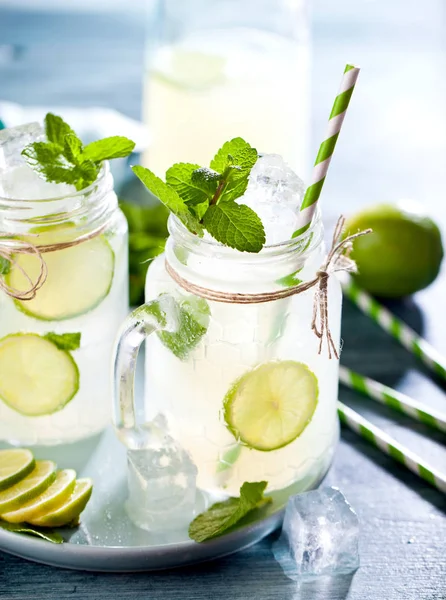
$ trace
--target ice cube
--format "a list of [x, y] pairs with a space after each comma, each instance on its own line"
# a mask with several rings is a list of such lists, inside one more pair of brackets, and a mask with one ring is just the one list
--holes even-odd
[[344, 574], [356, 570], [359, 566], [358, 542], [359, 530], [358, 517], [341, 492], [335, 488], [326, 487], [318, 490], [303, 493], [290, 498], [287, 506], [281, 535], [273, 547], [274, 556], [281, 566], [286, 576], [297, 581], [303, 578], [313, 578], [318, 576]]
[[259, 202], [268, 202], [279, 203], [282, 205], [286, 204], [295, 209], [299, 209], [305, 190], [305, 184], [293, 171], [280, 155], [274, 154], [263, 154], [257, 161], [252, 169], [250, 174], [248, 188], [250, 192], [258, 192], [259, 196]]
[[76, 190], [74, 186], [49, 182], [43, 179], [27, 165], [25, 160], [21, 153], [24, 148], [32, 142], [46, 140], [44, 130], [39, 123], [30, 123], [0, 131], [0, 195], [10, 198], [25, 200], [38, 200], [62, 197], [73, 194]]
[[256, 212], [261, 219], [265, 228], [267, 245], [276, 244], [290, 239], [297, 228], [298, 213], [305, 191], [305, 184], [292, 170], [280, 156], [275, 154], [265, 154], [258, 159], [251, 171], [248, 186], [244, 195], [238, 199], [239, 203], [246, 204]]
[[127, 454], [128, 464], [128, 485], [129, 495], [126, 505], [127, 512], [131, 520], [139, 527], [152, 531], [179, 529], [187, 526], [194, 517], [196, 498], [196, 483], [197, 469], [186, 451], [169, 435], [155, 425], [150, 438], [144, 449], [128, 450]]
[[39, 123], [35, 122], [6, 129], [0, 131], [0, 170], [10, 169], [24, 164], [24, 159], [21, 153], [24, 148], [31, 143], [37, 141], [43, 141], [45, 138], [44, 130]]
[[[0, 194], [8, 198], [24, 200], [42, 200], [56, 198], [62, 198], [76, 192], [76, 187], [63, 183], [48, 182], [42, 178], [28, 166], [26, 164], [2, 171], [0, 169]], [[48, 209], [53, 212], [53, 207], [49, 204]], [[44, 206], [40, 210], [45, 211]], [[43, 213], [39, 213], [41, 217]]]

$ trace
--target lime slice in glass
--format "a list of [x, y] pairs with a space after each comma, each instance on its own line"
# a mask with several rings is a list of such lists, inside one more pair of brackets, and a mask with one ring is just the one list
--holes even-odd
[[0, 490], [3, 490], [11, 486], [21, 480], [33, 470], [35, 466], [35, 461], [32, 453], [26, 449], [9, 449], [0, 451]]
[[304, 430], [311, 420], [317, 405], [318, 397], [318, 382], [314, 374], [302, 363], [291, 361], [273, 361], [258, 366], [241, 377], [233, 386], [227, 394], [224, 401], [224, 416], [228, 427], [236, 438], [250, 448], [262, 451], [272, 451], [287, 445], [296, 439]]
[[84, 509], [90, 498], [93, 486], [91, 479], [85, 478], [77, 481], [72, 495], [56, 508], [49, 512], [36, 518], [32, 518], [29, 522], [35, 525], [45, 527], [57, 527], [67, 525], [74, 525], [78, 524], [79, 516]]
[[0, 399], [16, 411], [27, 416], [39, 416], [53, 413], [63, 408], [75, 395], [79, 388], [79, 370], [74, 360], [69, 352], [61, 350], [51, 341], [35, 334], [13, 334], [0, 339]]
[[19, 523], [29, 521], [33, 518], [37, 518], [58, 507], [71, 496], [75, 486], [76, 480], [76, 472], [71, 469], [67, 469], [58, 472], [54, 481], [50, 486], [39, 495], [26, 502], [18, 509], [14, 511], [2, 514], [2, 519], [10, 523]]
[[56, 464], [52, 461], [36, 461], [35, 467], [31, 473], [14, 485], [0, 492], [0, 515], [17, 509], [21, 506], [47, 489], [56, 478]]
[[[114, 253], [104, 236], [97, 236], [82, 243], [64, 249], [42, 253], [48, 270], [46, 281], [38, 291], [34, 299], [27, 301], [15, 300], [16, 304], [22, 312], [41, 320], [63, 320], [72, 318], [90, 311], [100, 304], [108, 294], [112, 284], [114, 269]], [[40, 261], [34, 254], [19, 254], [13, 257], [16, 263], [6, 277], [8, 285], [21, 291], [29, 288], [29, 282], [24, 274], [25, 273], [35, 282], [40, 272]], [[74, 238], [74, 226], [62, 229], [55, 227], [38, 233], [38, 237], [29, 239], [38, 246], [69, 242]]]

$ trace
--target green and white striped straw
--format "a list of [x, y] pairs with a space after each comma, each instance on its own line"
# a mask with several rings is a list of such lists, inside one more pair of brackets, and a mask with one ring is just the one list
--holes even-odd
[[327, 132], [324, 140], [321, 144], [315, 162], [312, 177], [312, 182], [306, 190], [300, 209], [297, 229], [292, 236], [295, 237], [303, 233], [310, 227], [317, 205], [336, 144], [346, 113], [359, 74], [360, 68], [347, 63], [343, 76], [339, 92], [335, 99], [334, 104], [329, 119]]
[[446, 359], [431, 346], [427, 341], [422, 338], [412, 329], [366, 292], [350, 277], [346, 277], [342, 279], [342, 288], [346, 296], [359, 308], [368, 316], [378, 324], [387, 332], [400, 342], [400, 344], [414, 354], [438, 376], [446, 380]]
[[446, 493], [446, 475], [441, 473], [427, 464], [418, 456], [395, 440], [386, 433], [365, 419], [360, 415], [342, 403], [338, 401], [338, 413], [341, 423], [358, 434], [388, 455], [405, 466], [411, 471], [444, 493]]
[[439, 431], [446, 432], [446, 414], [442, 414], [434, 410], [404, 394], [367, 377], [361, 375], [340, 365], [339, 378], [341, 383], [375, 400], [411, 417], [416, 420], [428, 425]]

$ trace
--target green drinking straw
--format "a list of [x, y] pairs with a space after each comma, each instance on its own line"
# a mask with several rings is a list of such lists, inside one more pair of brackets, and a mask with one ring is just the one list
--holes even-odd
[[414, 354], [438, 376], [446, 380], [446, 360], [432, 346], [405, 323], [397, 317], [366, 292], [350, 277], [342, 279], [342, 287], [345, 295], [359, 308], [382, 328], [400, 342], [400, 344]]
[[339, 92], [335, 99], [328, 123], [328, 129], [324, 140], [321, 144], [315, 161], [312, 176], [312, 182], [306, 190], [300, 209], [297, 228], [292, 237], [297, 237], [306, 231], [310, 227], [317, 205], [336, 144], [346, 113], [359, 73], [360, 69], [359, 67], [347, 64], [345, 68]]
[[380, 450], [405, 466], [411, 471], [442, 492], [446, 494], [446, 476], [430, 466], [426, 464], [423, 460], [410, 450], [406, 448], [383, 431], [365, 419], [360, 415], [347, 406], [338, 401], [338, 413], [341, 423], [368, 441]]
[[446, 414], [442, 414], [428, 407], [424, 404], [416, 401], [406, 395], [367, 377], [361, 375], [340, 365], [339, 378], [342, 384], [400, 412], [439, 431], [446, 432]]

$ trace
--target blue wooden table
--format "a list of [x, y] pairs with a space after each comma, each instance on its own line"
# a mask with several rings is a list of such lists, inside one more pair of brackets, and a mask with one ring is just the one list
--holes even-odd
[[[339, 212], [349, 212], [371, 202], [411, 198], [421, 201], [446, 232], [446, 197], [443, 186], [446, 161], [446, 25], [443, 0], [314, 1], [314, 51], [313, 128], [315, 141], [320, 140], [342, 65], [349, 61], [360, 63], [363, 71], [324, 192], [324, 211], [331, 224]], [[176, 599], [336, 600], [348, 597], [352, 600], [442, 600], [446, 598], [446, 498], [346, 430], [329, 479], [344, 491], [361, 518], [361, 567], [355, 576], [315, 582], [300, 589], [285, 577], [271, 554], [272, 537], [248, 550], [216, 562], [182, 570], [152, 574], [107, 575], [57, 570], [0, 553], [0, 599], [5, 600], [140, 598], [155, 600]], [[0, 99], [32, 104], [108, 105], [137, 118], [140, 112], [144, 22], [134, 14], [33, 13], [0, 7]], [[439, 409], [446, 410], [446, 385], [433, 379], [412, 357], [353, 307], [346, 304], [344, 312], [342, 363], [397, 388]], [[446, 470], [445, 439], [423, 426], [341, 388], [340, 398], [438, 467]], [[434, 285], [405, 302], [391, 306], [446, 355], [446, 279], [444, 271]]]

